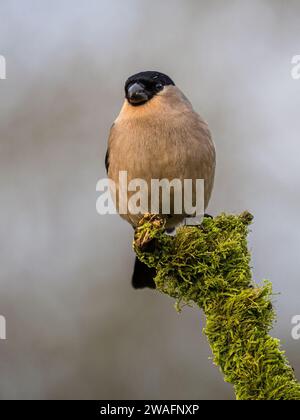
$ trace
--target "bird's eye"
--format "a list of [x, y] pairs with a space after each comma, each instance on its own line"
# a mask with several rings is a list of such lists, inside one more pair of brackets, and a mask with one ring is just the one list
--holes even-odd
[[161, 90], [163, 88], [163, 84], [162, 83], [158, 83], [157, 85], [156, 83], [156, 88], [157, 90]]

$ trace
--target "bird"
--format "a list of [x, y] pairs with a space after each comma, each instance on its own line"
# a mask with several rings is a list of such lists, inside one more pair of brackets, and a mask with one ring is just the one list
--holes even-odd
[[[191, 103], [169, 76], [158, 71], [142, 71], [128, 78], [125, 83], [125, 98], [121, 111], [111, 127], [109, 135], [105, 163], [108, 178], [115, 183], [117, 192], [119, 192], [120, 172], [126, 172], [128, 182], [135, 179], [143, 179], [149, 187], [152, 179], [181, 180], [190, 179], [194, 181], [198, 179], [204, 179], [204, 209], [207, 208], [213, 190], [216, 162], [216, 151], [212, 136], [207, 124], [194, 109]], [[146, 266], [136, 258], [132, 280], [132, 286], [136, 289], [141, 289], [146, 287], [155, 288], [154, 278], [156, 274], [155, 270]], [[180, 214], [174, 213], [174, 204], [166, 218], [166, 228], [171, 231], [188, 216], [184, 211]], [[144, 213], [133, 214], [129, 210], [119, 215], [136, 228]], [[116, 194], [115, 204], [118, 212], [123, 198]], [[126, 201], [133, 193], [127, 192]], [[151, 195], [150, 187], [147, 194]]]

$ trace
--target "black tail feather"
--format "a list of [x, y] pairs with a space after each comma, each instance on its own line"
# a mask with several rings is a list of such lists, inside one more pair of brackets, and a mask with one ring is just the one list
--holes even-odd
[[155, 289], [156, 287], [154, 280], [154, 278], [156, 275], [156, 271], [154, 268], [150, 268], [145, 264], [143, 263], [136, 257], [133, 275], [132, 278], [132, 285], [135, 289], [148, 288]]

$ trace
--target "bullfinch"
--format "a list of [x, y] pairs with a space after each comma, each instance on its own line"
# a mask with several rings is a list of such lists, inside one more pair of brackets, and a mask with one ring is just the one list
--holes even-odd
[[[110, 131], [105, 163], [109, 179], [114, 182], [116, 195], [115, 205], [120, 214], [120, 205], [128, 209], [120, 215], [135, 228], [143, 215], [142, 211], [138, 214], [131, 212], [129, 207], [128, 202], [133, 193], [119, 194], [120, 184], [120, 173], [126, 173], [127, 182], [141, 178], [149, 187], [147, 193], [151, 202], [151, 181], [156, 180], [195, 180], [199, 179], [204, 180], [204, 211], [208, 205], [213, 188], [216, 162], [215, 147], [207, 124], [194, 110], [188, 99], [167, 75], [156, 71], [145, 71], [132, 76], [125, 82], [125, 100], [121, 110]], [[148, 267], [136, 259], [132, 280], [133, 288], [155, 287], [154, 279], [156, 270]], [[175, 213], [172, 198], [169, 214], [165, 217], [167, 229], [172, 229], [186, 218], [192, 216], [184, 211]]]

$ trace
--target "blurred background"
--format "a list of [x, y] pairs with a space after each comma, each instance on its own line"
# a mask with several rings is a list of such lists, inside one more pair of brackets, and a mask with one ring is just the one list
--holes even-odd
[[149, 290], [134, 291], [130, 284], [134, 255], [131, 249], [132, 229], [117, 216], [99, 216], [96, 212], [96, 182], [105, 175], [104, 160], [109, 129], [123, 102], [123, 83], [128, 76], [142, 70], [159, 70], [171, 76], [210, 125], [218, 152], [217, 176], [209, 213], [252, 211], [256, 217], [249, 242], [253, 253], [253, 272], [257, 281], [267, 278], [273, 282], [278, 320], [272, 334], [280, 338], [300, 380], [300, 342], [291, 338], [291, 317], [300, 313], [299, 240], [300, 110], [300, 82], [291, 78], [291, 58], [300, 53], [300, 2], [296, 0], [227, 0], [97, 0], [0, 0], [0, 52], [7, 60], [7, 80], [0, 80], [0, 226], [1, 244], [0, 279], [0, 314], [7, 318], [7, 341], [0, 341], [0, 399], [234, 399], [233, 390], [209, 359], [211, 353], [202, 331], [206, 321], [199, 310], [187, 308], [178, 316], [171, 299]]

